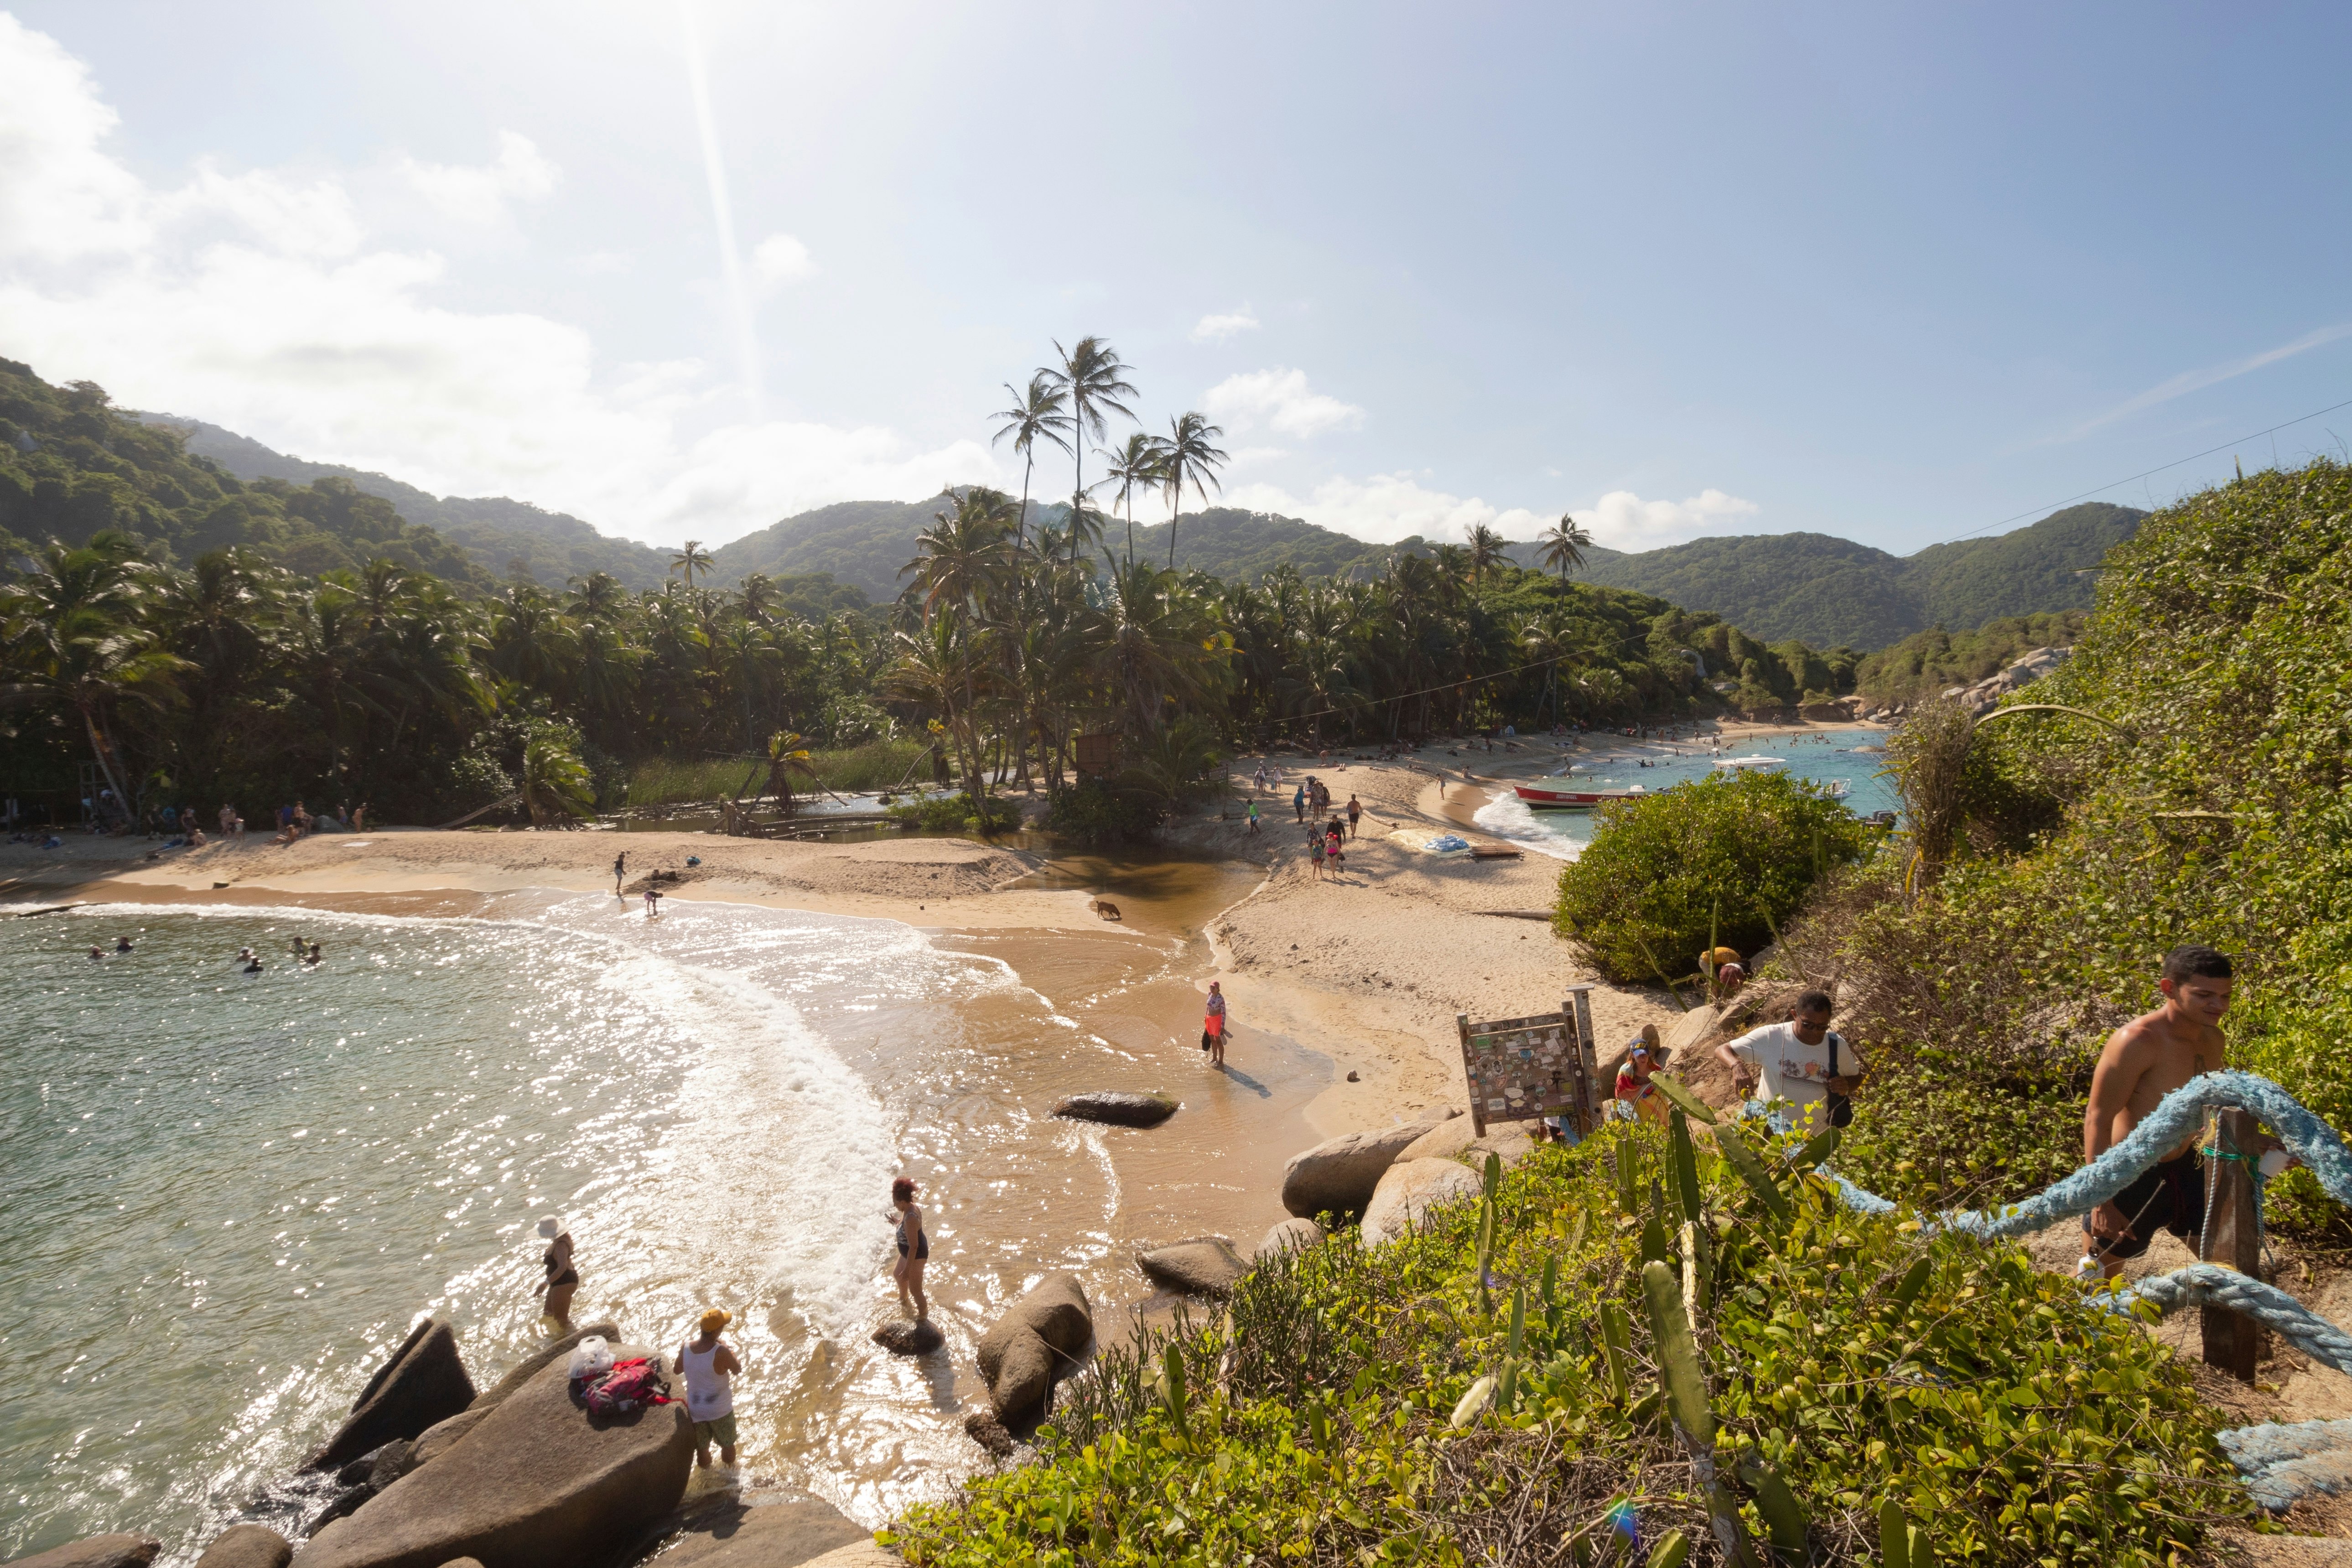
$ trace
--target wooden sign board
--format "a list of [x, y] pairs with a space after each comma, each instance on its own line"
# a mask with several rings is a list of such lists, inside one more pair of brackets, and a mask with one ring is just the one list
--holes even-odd
[[1074, 741], [1074, 759], [1076, 769], [1080, 774], [1099, 776], [1108, 773], [1114, 765], [1118, 736], [1115, 731], [1092, 734], [1079, 734]]
[[1605, 1102], [1598, 1089], [1599, 1067], [1590, 1005], [1590, 986], [1574, 987], [1559, 1013], [1473, 1024], [1465, 1014], [1457, 1016], [1473, 1125], [1477, 1135], [1484, 1136], [1489, 1123], [1528, 1120], [1547, 1116], [1562, 1116], [1580, 1137], [1597, 1128]]

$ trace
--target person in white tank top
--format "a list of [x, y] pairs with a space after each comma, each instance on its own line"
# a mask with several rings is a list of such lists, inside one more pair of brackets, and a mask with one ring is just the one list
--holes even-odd
[[688, 1412], [694, 1426], [698, 1466], [708, 1468], [711, 1462], [709, 1448], [714, 1440], [719, 1445], [721, 1464], [731, 1467], [736, 1463], [737, 1428], [732, 1409], [731, 1376], [745, 1370], [733, 1350], [718, 1336], [731, 1319], [731, 1313], [713, 1308], [700, 1316], [698, 1338], [681, 1346], [676, 1366], [685, 1384]]

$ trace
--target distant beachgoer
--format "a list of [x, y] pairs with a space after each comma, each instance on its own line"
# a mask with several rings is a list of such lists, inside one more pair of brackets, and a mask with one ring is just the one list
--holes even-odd
[[320, 944], [316, 942], [310, 943], [303, 959], [306, 965], [316, 965], [322, 962], [322, 952]]
[[114, 949], [117, 953], [129, 953], [133, 952], [133, 942], [131, 937], [124, 935], [118, 937]]
[[1351, 839], [1356, 837], [1363, 809], [1357, 796], [1352, 792], [1347, 807], [1347, 815], [1349, 826], [1349, 836]]
[[351, 826], [354, 832], [364, 832], [364, 819], [370, 807], [368, 803], [362, 802], [361, 805], [355, 809], [351, 817]]
[[709, 1447], [715, 1441], [719, 1447], [719, 1463], [730, 1467], [735, 1464], [738, 1432], [732, 1410], [731, 1375], [744, 1370], [733, 1349], [718, 1337], [733, 1315], [716, 1308], [704, 1311], [698, 1321], [698, 1337], [680, 1347], [675, 1368], [685, 1382], [688, 1413], [693, 1424], [698, 1467], [708, 1468], [711, 1463]]
[[1322, 833], [1310, 827], [1309, 834], [1309, 855], [1312, 877], [1316, 879], [1320, 879], [1323, 874], [1326, 854], [1326, 842]]
[[625, 863], [625, 850], [616, 855], [613, 867], [613, 870], [615, 879], [615, 897], [622, 897]]
[[306, 955], [308, 944], [298, 931], [292, 938], [291, 946], [293, 956], [299, 960]]
[[1264, 793], [1267, 784], [1267, 773], [1265, 763], [1261, 760], [1256, 766], [1254, 776], [1254, 786], [1256, 793]]
[[186, 844], [192, 847], [202, 847], [206, 846], [208, 841], [201, 828], [192, 826], [188, 831], [186, 837]]
[[1326, 858], [1335, 874], [1344, 870], [1344, 833], [1339, 818], [1334, 816], [1326, 830]]
[[1294, 791], [1294, 809], [1297, 820], [1302, 823], [1305, 819], [1307, 794], [1306, 784], [1302, 782]]
[[1210, 1052], [1210, 1066], [1222, 1069], [1223, 1066], [1227, 1019], [1227, 1004], [1221, 988], [1221, 982], [1212, 981], [1205, 1002], [1202, 1040], [1204, 1047]]
[[1743, 966], [1736, 961], [1720, 965], [1716, 972], [1716, 994], [1720, 999], [1727, 999], [1736, 995], [1744, 985], [1746, 973]]
[[1629, 1048], [1626, 1063], [1619, 1069], [1612, 1097], [1625, 1108], [1621, 1114], [1654, 1120], [1662, 1119], [1666, 1109], [1662, 1096], [1650, 1081], [1660, 1055], [1660, 1035], [1656, 1025], [1645, 1025]]
[[256, 954], [250, 957], [244, 968], [243, 973], [249, 974], [257, 974], [264, 972], [264, 965]]
[[917, 1183], [904, 1176], [893, 1180], [892, 1202], [899, 1215], [895, 1232], [899, 1258], [892, 1272], [902, 1307], [908, 1305], [910, 1295], [918, 1321], [928, 1320], [928, 1303], [923, 1283], [924, 1269], [929, 1252], [928, 1236], [924, 1228], [922, 1212], [915, 1202]]
[[1254, 836], [1260, 833], [1260, 818], [1258, 802], [1253, 797], [1247, 804], [1247, 832]]
[[89, 951], [89, 958], [92, 961], [102, 962], [106, 954], [100, 946], [93, 944]]
[[250, 962], [256, 955], [254, 950], [249, 946], [240, 947], [236, 956], [236, 961], [241, 963]]
[[662, 895], [658, 887], [649, 883], [644, 894], [646, 914], [648, 919], [659, 919], [658, 902]]
[[570, 1329], [570, 1305], [581, 1281], [574, 1261], [574, 1242], [557, 1215], [542, 1216], [538, 1225], [538, 1236], [551, 1242], [541, 1259], [545, 1277], [542, 1289], [545, 1313], [568, 1332]]

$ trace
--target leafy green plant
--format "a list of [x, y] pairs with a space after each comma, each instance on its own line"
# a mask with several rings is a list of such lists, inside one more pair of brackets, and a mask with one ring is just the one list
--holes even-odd
[[1678, 785], [1651, 796], [1603, 806], [1591, 844], [1561, 871], [1553, 925], [1559, 934], [1583, 942], [1607, 974], [1623, 981], [1665, 981], [1681, 974], [1713, 933], [1744, 952], [1761, 946], [1795, 913], [1805, 892], [1823, 872], [1860, 858], [1874, 843], [1874, 831], [1811, 783], [1769, 772], [1740, 772]]
[[1021, 817], [1017, 805], [993, 796], [982, 797], [982, 815], [974, 814], [971, 796], [959, 793], [951, 795], [928, 795], [904, 799], [887, 808], [887, 814], [895, 820], [932, 832], [996, 834], [1018, 828]]
[[594, 816], [594, 786], [588, 769], [579, 757], [572, 738], [559, 727], [550, 726], [532, 733], [524, 749], [521, 789], [523, 803], [535, 826], [546, 826], [561, 818], [582, 819]]

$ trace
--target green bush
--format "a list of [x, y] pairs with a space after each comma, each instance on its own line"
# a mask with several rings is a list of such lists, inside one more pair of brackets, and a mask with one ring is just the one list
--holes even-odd
[[1151, 837], [1160, 821], [1161, 812], [1154, 803], [1135, 794], [1115, 790], [1091, 776], [1065, 790], [1052, 805], [1043, 823], [1050, 833], [1094, 848], [1144, 840]]
[[[2155, 1568], [2198, 1553], [2210, 1525], [2248, 1512], [2187, 1363], [2012, 1246], [1922, 1232], [1906, 1215], [1862, 1216], [1842, 1207], [1828, 1182], [1764, 1152], [1752, 1187], [1701, 1137], [1684, 1165], [1678, 1130], [1620, 1123], [1572, 1151], [1544, 1147], [1498, 1182], [1491, 1216], [1475, 1202], [1434, 1210], [1420, 1233], [1370, 1254], [1349, 1233], [1257, 1268], [1214, 1321], [1139, 1332], [1061, 1390], [1034, 1462], [976, 1479], [948, 1502], [917, 1505], [887, 1539], [919, 1568], [1160, 1563], [1639, 1563], [1668, 1531], [1680, 1530], [1715, 1562], [1706, 1507], [1665, 1412], [1702, 1408], [1742, 1529], [1789, 1543], [1780, 1561], [1855, 1565], [1878, 1561], [1877, 1523], [1889, 1505], [1924, 1534], [1936, 1563]], [[1655, 1336], [1641, 1279], [1645, 1257], [1680, 1278], [1685, 1246], [1702, 1304], [1690, 1361]], [[1692, 1243], [1679, 1242], [1685, 1191], [1699, 1201]], [[1690, 1381], [1669, 1394], [1658, 1379], [1669, 1358]]]
[[971, 797], [959, 793], [923, 795], [903, 800], [887, 808], [891, 818], [926, 831], [990, 835], [1014, 830], [1020, 824], [1020, 809], [1015, 804], [993, 796], [984, 797], [981, 813], [974, 813]]
[[1559, 933], [1584, 943], [1604, 973], [1620, 981], [1645, 983], [1687, 973], [1711, 936], [1746, 953], [1764, 945], [1797, 910], [1805, 892], [1822, 872], [1861, 858], [1874, 841], [1874, 831], [1815, 785], [1775, 772], [1738, 772], [1711, 777], [1601, 807], [1592, 842], [1560, 873], [1554, 924]]

